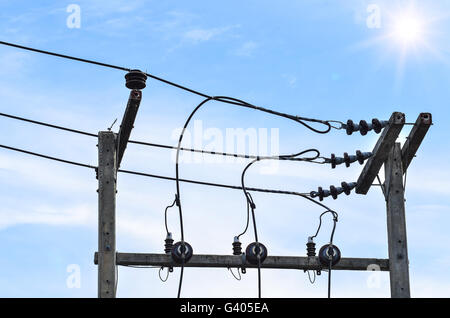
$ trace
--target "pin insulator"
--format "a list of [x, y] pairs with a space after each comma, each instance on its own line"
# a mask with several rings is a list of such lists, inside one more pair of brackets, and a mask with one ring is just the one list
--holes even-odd
[[319, 251], [319, 261], [324, 267], [328, 267], [331, 260], [331, 265], [333, 266], [337, 264], [340, 261], [341, 257], [341, 253], [338, 247], [334, 245], [327, 244], [327, 245], [322, 246], [320, 250]]
[[308, 241], [306, 245], [307, 247], [307, 255], [308, 257], [312, 257], [316, 256], [316, 245], [312, 238], [310, 237], [309, 236]]
[[172, 234], [169, 232], [166, 237], [165, 242], [165, 248], [164, 250], [166, 254], [170, 254], [173, 247], [173, 244], [174, 240], [172, 238]]
[[193, 254], [193, 249], [191, 245], [189, 243], [180, 241], [176, 243], [175, 243], [171, 251], [171, 254], [173, 261], [179, 264], [186, 263], [190, 260]]
[[242, 253], [242, 249], [241, 245], [242, 245], [238, 238], [239, 237], [234, 237], [234, 242], [232, 243], [233, 249], [233, 255], [241, 255]]
[[262, 264], [266, 258], [268, 254], [265, 245], [259, 242], [253, 242], [247, 246], [245, 256], [246, 254], [246, 259], [250, 264], [257, 265], [259, 260], [260, 265], [261, 264]]
[[130, 72], [125, 75], [126, 83], [126, 87], [130, 89], [139, 89], [137, 90], [144, 89], [146, 86], [146, 81], [147, 77], [142, 71], [138, 70], [131, 70]]

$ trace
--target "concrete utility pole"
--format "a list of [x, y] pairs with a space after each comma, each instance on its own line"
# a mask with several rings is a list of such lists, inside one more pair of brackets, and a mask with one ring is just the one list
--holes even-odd
[[98, 133], [98, 162], [97, 175], [99, 186], [98, 190], [99, 208], [99, 220], [98, 253], [96, 253], [98, 268], [98, 298], [116, 298], [117, 274], [115, 219], [117, 172], [123, 157], [140, 104], [142, 97], [141, 89], [146, 87], [146, 75], [138, 70], [132, 70], [125, 76], [126, 80], [126, 87], [131, 90], [118, 134], [111, 131], [103, 131]]
[[115, 226], [116, 190], [117, 164], [117, 154], [116, 135], [110, 131], [104, 131], [99, 133], [98, 140], [98, 183], [99, 215], [98, 250], [98, 298], [114, 298], [116, 294], [116, 257]]
[[403, 180], [403, 170], [400, 143], [396, 143], [390, 152], [387, 160], [385, 164], [385, 191], [387, 210], [387, 223], [388, 245], [390, 272], [390, 279], [391, 297], [396, 298], [410, 298], [409, 269], [409, 264], [407, 248], [406, 225]]

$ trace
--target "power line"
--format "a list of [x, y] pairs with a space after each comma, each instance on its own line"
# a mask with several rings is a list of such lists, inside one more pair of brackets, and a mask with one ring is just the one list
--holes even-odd
[[[97, 170], [96, 166], [59, 158], [30, 151], [14, 147], [12, 147], [0, 144], [0, 147], [6, 149], [31, 155], [68, 164], [92, 169]], [[250, 191], [266, 193], [281, 194], [299, 196], [308, 197], [310, 193], [303, 193], [292, 191], [281, 190], [271, 189], [246, 187], [247, 190]], [[180, 182], [188, 183], [207, 186], [225, 188], [237, 190], [242, 190], [242, 187], [232, 185], [216, 183], [195, 180], [189, 179], [179, 179]], [[165, 176], [141, 172], [128, 170], [119, 169], [118, 172], [135, 175], [172, 181], [176, 181], [176, 178], [172, 177]]]
[[[264, 156], [252, 155], [233, 153], [222, 152], [203, 150], [204, 149], [187, 148], [181, 147], [180, 150], [185, 151], [205, 154], [225, 156], [238, 158], [251, 159], [258, 159], [256, 158], [265, 159], [287, 160], [292, 161], [305, 161], [306, 158], [285, 158], [270, 156]], [[0, 112], [0, 116], [7, 118], [13, 119], [47, 127], [60, 130], [92, 137], [98, 137], [98, 134], [88, 132], [77, 129], [70, 128], [45, 122], [14, 115], [3, 113]], [[163, 144], [132, 140], [127, 141], [130, 143], [146, 146], [168, 149], [177, 149], [177, 147]], [[313, 163], [322, 164], [326, 163], [325, 161], [323, 162], [312, 161], [308, 160], [308, 161]], [[324, 159], [328, 158], [319, 157], [317, 158]]]
[[[314, 119], [305, 117], [295, 116], [289, 114], [283, 113], [262, 107], [250, 104], [238, 99], [225, 96], [212, 96], [170, 81], [149, 73], [142, 73], [147, 76], [156, 80], [164, 83], [200, 96], [204, 98], [218, 101], [243, 107], [246, 107], [265, 112], [290, 119], [301, 124], [314, 132], [324, 134], [329, 132], [331, 128], [340, 129], [333, 126], [329, 123], [336, 121]], [[24, 50], [72, 60], [109, 68], [130, 72], [132, 69], [124, 67], [91, 60], [76, 57], [44, 50], [37, 49], [4, 41], [0, 41], [0, 44]], [[319, 123], [327, 126], [326, 130], [319, 130], [305, 123], [305, 121], [310, 122]]]

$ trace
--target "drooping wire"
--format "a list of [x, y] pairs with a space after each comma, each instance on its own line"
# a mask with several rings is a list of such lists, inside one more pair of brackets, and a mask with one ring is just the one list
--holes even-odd
[[169, 235], [170, 232], [168, 228], [168, 222], [167, 215], [168, 209], [173, 207], [176, 204], [177, 200], [177, 199], [176, 196], [172, 204], [167, 206], [165, 209], [165, 227], [167, 235]]
[[170, 271], [169, 273], [169, 268], [167, 268], [167, 272], [166, 277], [165, 279], [162, 278], [161, 273], [164, 268], [163, 266], [161, 267], [160, 268], [158, 272], [159, 279], [163, 282], [166, 282], [168, 279], [169, 275]]
[[[310, 237], [311, 239], [316, 238], [321, 228], [323, 215], [330, 213], [333, 215], [333, 226], [332, 231], [330, 237], [329, 249], [328, 254], [332, 255], [335, 253], [332, 251], [333, 247], [333, 242], [336, 225], [338, 221], [338, 213], [328, 208], [325, 212], [321, 213], [319, 219], [319, 224], [316, 232], [315, 235], [314, 235]], [[332, 256], [330, 256], [329, 264], [328, 269], [328, 298], [331, 298], [331, 282], [332, 260]], [[309, 276], [309, 271], [308, 274]]]
[[[329, 132], [331, 126], [328, 122], [307, 118], [289, 115], [253, 105], [241, 100], [235, 98], [224, 96], [209, 96], [198, 104], [190, 114], [185, 122], [180, 134], [177, 148], [175, 168], [176, 172], [176, 192], [178, 200], [179, 217], [181, 236], [182, 247], [184, 247], [184, 232], [183, 219], [179, 179], [179, 157], [181, 145], [185, 132], [189, 123], [197, 111], [205, 104], [212, 100], [221, 101], [227, 103], [250, 108], [293, 120], [301, 124], [315, 132], [323, 134]], [[303, 122], [304, 121], [318, 122], [327, 125], [327, 129], [323, 131], [320, 131]], [[178, 295], [180, 295], [181, 283], [184, 267], [184, 263], [182, 263]], [[255, 236], [257, 236], [256, 231], [256, 224], [254, 220]], [[252, 207], [253, 221], [254, 219], [254, 212]], [[258, 266], [259, 270], [258, 269], [260, 275], [260, 266]], [[277, 156], [277, 158], [281, 158], [281, 156]], [[255, 159], [259, 161], [259, 158]]]
[[[255, 212], [255, 205], [253, 199], [246, 189], [245, 182], [245, 174], [248, 169], [256, 162], [262, 160], [259, 158], [253, 160], [249, 163], [247, 165], [244, 169], [241, 175], [241, 183], [244, 194], [246, 198], [247, 208], [250, 207], [252, 217], [256, 246], [258, 249], [257, 259], [258, 263], [258, 297], [261, 298], [261, 268], [259, 243], [258, 238], [256, 221]], [[266, 160], [270, 159], [277, 158], [284, 160], [288, 158], [295, 158], [305, 154], [309, 152], [315, 152], [316, 156], [308, 158], [303, 158], [306, 160], [315, 160], [320, 156], [320, 152], [316, 149], [308, 149], [298, 153], [287, 155], [275, 156], [272, 158], [265, 158]], [[245, 233], [247, 229], [248, 225], [248, 209], [247, 212], [247, 227], [243, 233]]]
[[311, 284], [314, 284], [316, 279], [316, 273], [315, 271], [311, 271], [313, 272], [313, 279], [311, 279], [310, 271], [309, 270], [305, 271], [307, 272], [308, 278]]
[[228, 267], [228, 269], [236, 280], [240, 281], [242, 277], [241, 274], [238, 267], [237, 271], [238, 275], [238, 276], [235, 275], [232, 269], [233, 268]]
[[249, 224], [250, 214], [250, 205], [253, 204], [254, 204], [253, 199], [250, 193], [248, 192], [246, 192], [250, 200], [250, 203], [248, 199], [246, 203], [247, 207], [247, 213], [246, 224], [245, 228], [242, 233], [240, 233], [237, 237], [238, 239], [247, 232]]

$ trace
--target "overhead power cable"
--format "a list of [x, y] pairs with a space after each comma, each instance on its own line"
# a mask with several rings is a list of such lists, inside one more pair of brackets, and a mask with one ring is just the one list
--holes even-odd
[[[224, 103], [237, 105], [238, 106], [246, 107], [291, 119], [303, 125], [307, 128], [317, 133], [328, 133], [332, 128], [336, 128], [329, 123], [334, 121], [327, 120], [329, 121], [296, 116], [283, 113], [262, 107], [243, 102], [237, 99], [224, 96], [212, 96], [170, 81], [149, 73], [142, 73], [147, 76], [156, 80], [164, 83], [200, 96], [207, 99], [213, 99]], [[130, 72], [132, 69], [124, 67], [105, 63], [76, 57], [44, 50], [37, 49], [4, 41], [0, 41], [0, 44], [3, 45], [33, 52], [77, 61], [114, 69]], [[318, 123], [328, 126], [325, 130], [319, 130], [305, 123], [304, 121]]]
[[[187, 148], [181, 147], [180, 150], [184, 151], [207, 154], [214, 155], [226, 156], [238, 158], [251, 159], [273, 159], [293, 161], [304, 161], [304, 158], [285, 158], [274, 156], [262, 156], [247, 154], [230, 153], [224, 152], [210, 151], [201, 149]], [[13, 119], [47, 127], [60, 130], [92, 137], [98, 137], [98, 134], [88, 132], [77, 129], [70, 128], [41, 121], [39, 121], [19, 116], [17, 116], [0, 112], [0, 116], [7, 118]], [[140, 145], [167, 149], [171, 149], [175, 150], [178, 147], [163, 144], [146, 142], [134, 140], [130, 140], [127, 142]], [[325, 164], [329, 158], [318, 157], [324, 161], [313, 161], [307, 160], [310, 162], [320, 164]]]
[[[73, 165], [92, 169], [96, 170], [98, 168], [96, 166], [59, 158], [30, 151], [14, 147], [12, 147], [0, 144], [0, 147], [6, 149], [31, 155], [59, 162]], [[232, 185], [216, 183], [195, 180], [189, 179], [179, 179], [180, 182], [188, 183], [207, 186], [225, 188], [237, 190], [242, 190], [242, 187]], [[309, 193], [303, 193], [292, 191], [258, 188], [250, 187], [246, 187], [247, 191], [261, 192], [266, 193], [281, 194], [299, 196], [309, 196]], [[152, 178], [174, 181], [177, 179], [172, 177], [153, 174], [135, 171], [119, 169], [118, 172]]]

